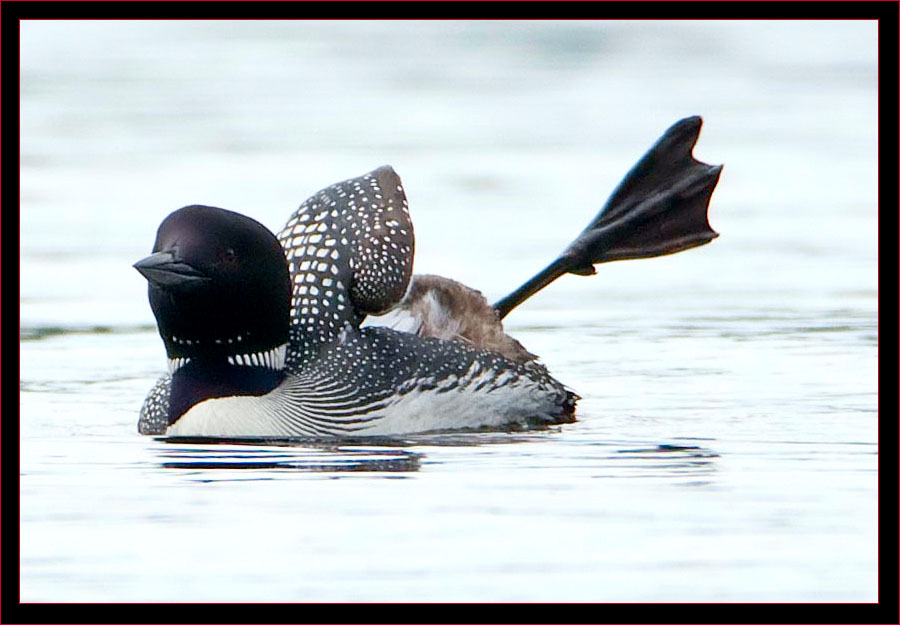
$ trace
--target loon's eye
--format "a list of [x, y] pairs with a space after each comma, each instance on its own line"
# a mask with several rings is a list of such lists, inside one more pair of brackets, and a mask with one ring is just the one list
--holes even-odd
[[238, 256], [233, 248], [226, 248], [220, 257], [220, 262], [227, 267], [235, 267], [238, 263]]

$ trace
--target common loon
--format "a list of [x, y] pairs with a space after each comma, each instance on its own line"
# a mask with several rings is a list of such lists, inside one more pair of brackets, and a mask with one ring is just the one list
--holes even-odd
[[[516, 306], [564, 273], [592, 275], [596, 263], [669, 254], [705, 244], [717, 236], [708, 223], [708, 205], [722, 168], [701, 163], [691, 156], [702, 122], [696, 115], [673, 124], [626, 176], [597, 216], [551, 265], [492, 307], [480, 292], [443, 277], [413, 275], [414, 233], [401, 180], [389, 165], [323, 189], [301, 204], [277, 237], [253, 219], [221, 208], [193, 205], [174, 211], [159, 227], [152, 255], [134, 265], [149, 282], [149, 298], [168, 357], [169, 373], [158, 381], [143, 404], [137, 429], [143, 434], [207, 437], [295, 437], [393, 435], [455, 429], [516, 428], [573, 422], [577, 395], [550, 375], [537, 358], [503, 330], [502, 319]], [[374, 315], [384, 315], [374, 326], [369, 323]]]

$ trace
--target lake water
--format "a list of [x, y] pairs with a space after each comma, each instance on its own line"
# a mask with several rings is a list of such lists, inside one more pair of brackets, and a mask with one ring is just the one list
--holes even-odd
[[[764, 22], [326, 22], [27, 21], [21, 24], [20, 597], [23, 602], [224, 601], [877, 602], [878, 518], [877, 23], [869, 21]], [[417, 235], [416, 272], [453, 276], [497, 300], [549, 262], [594, 215], [621, 177], [671, 123], [693, 113], [706, 120], [695, 155], [706, 162], [726, 164], [709, 214], [720, 239], [680, 255], [600, 266], [596, 277], [566, 276], [508, 316], [505, 327], [579, 395], [578, 422], [541, 432], [448, 434], [389, 440], [269, 445], [183, 443], [137, 435], [138, 409], [166, 362], [141, 277], [130, 265], [150, 252], [158, 223], [177, 207], [202, 202], [246, 213], [277, 231], [300, 202], [322, 187], [390, 163], [403, 178]]]

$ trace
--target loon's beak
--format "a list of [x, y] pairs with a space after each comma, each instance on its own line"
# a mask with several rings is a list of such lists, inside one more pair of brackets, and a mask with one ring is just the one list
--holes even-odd
[[179, 259], [171, 252], [157, 252], [139, 261], [133, 265], [151, 284], [165, 288], [194, 286], [210, 280], [210, 278], [192, 266]]

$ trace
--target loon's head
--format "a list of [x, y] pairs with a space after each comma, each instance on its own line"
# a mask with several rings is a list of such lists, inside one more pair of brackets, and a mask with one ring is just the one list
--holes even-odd
[[281, 245], [271, 232], [253, 219], [224, 209], [195, 205], [182, 208], [169, 215], [159, 227], [152, 255], [133, 265], [148, 280], [149, 300], [166, 350], [173, 379], [169, 418], [171, 423], [194, 404], [208, 398], [242, 394], [257, 395], [268, 392], [283, 379], [284, 357], [289, 334], [291, 286], [288, 268]]

